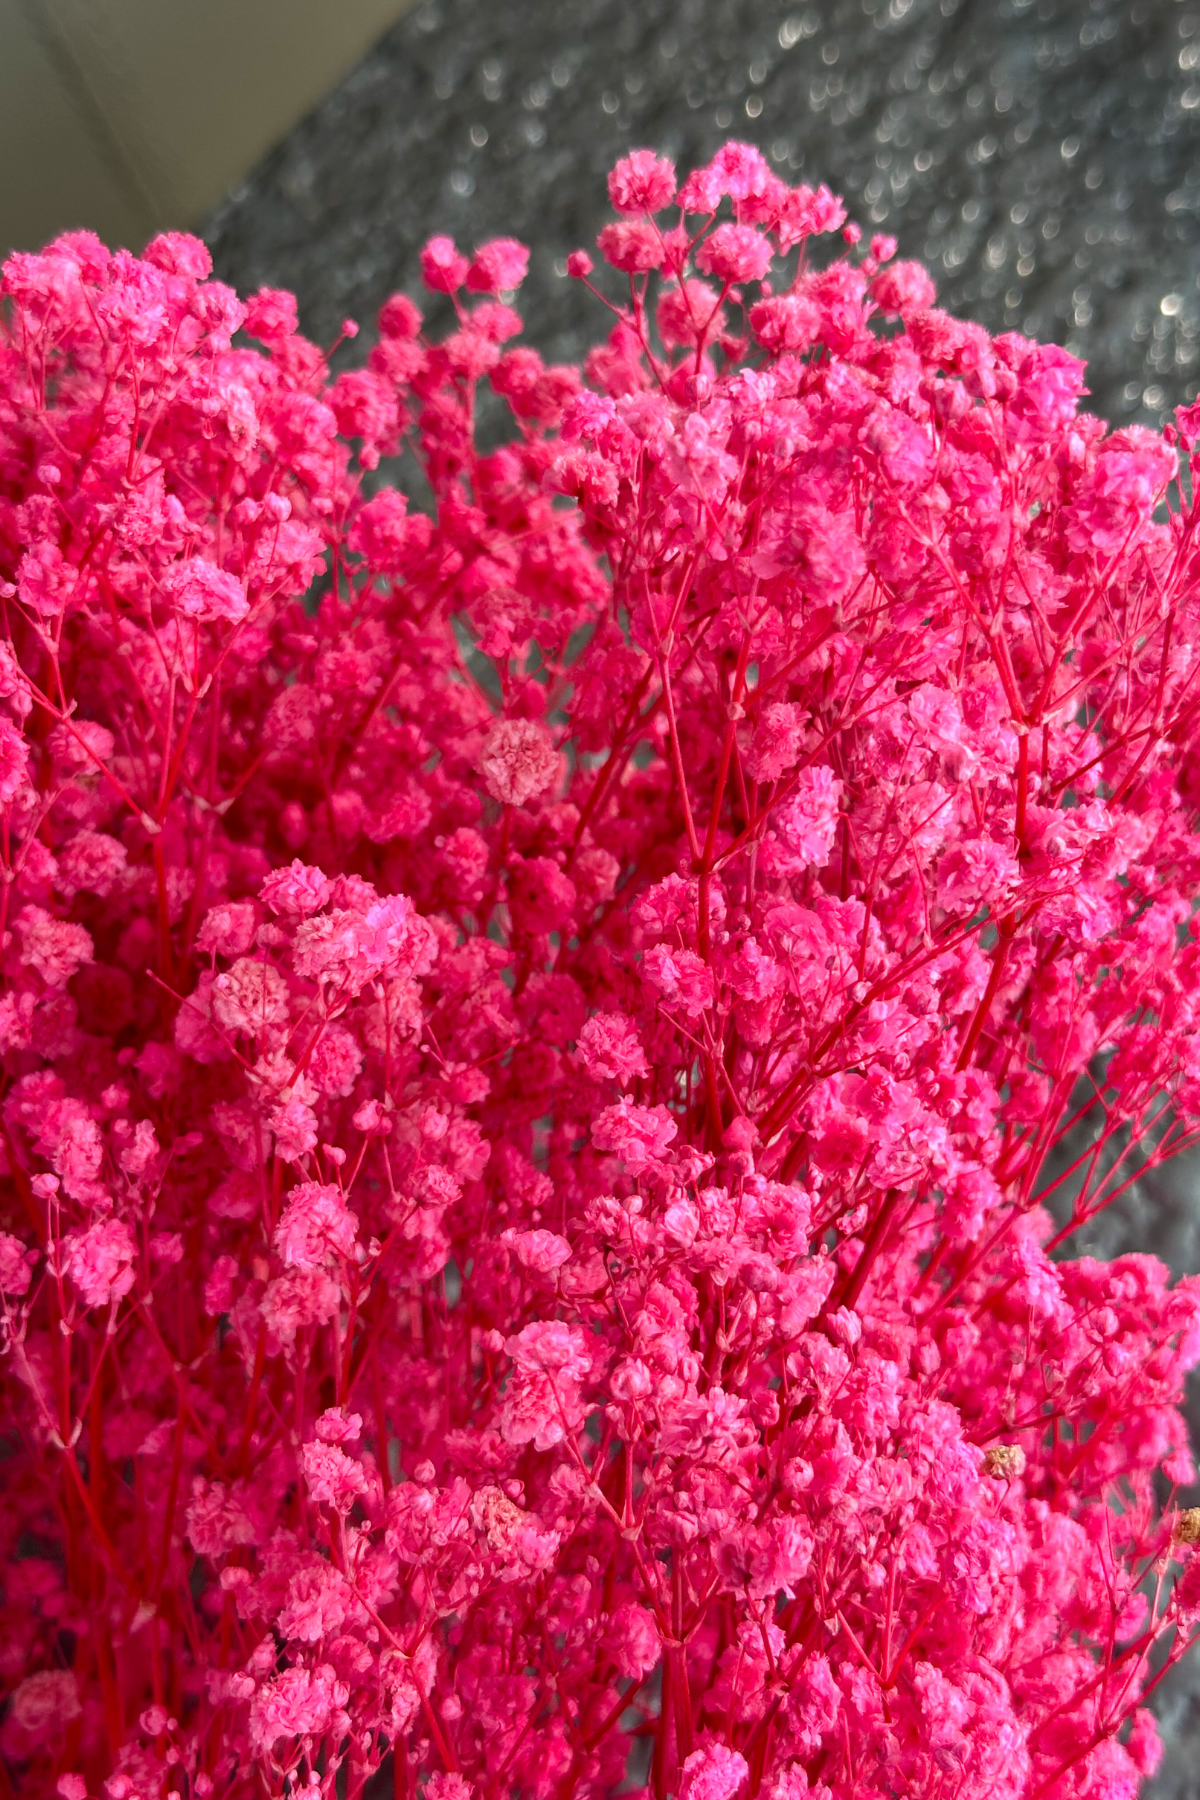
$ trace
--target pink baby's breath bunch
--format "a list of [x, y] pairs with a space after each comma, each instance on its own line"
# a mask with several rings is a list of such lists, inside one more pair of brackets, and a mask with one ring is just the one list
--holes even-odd
[[[1197, 408], [1161, 437], [1081, 413], [1082, 366], [1061, 350], [954, 321], [889, 239], [863, 247], [832, 194], [782, 185], [755, 150], [731, 144], [678, 190], [670, 163], [639, 150], [612, 172], [615, 219], [569, 272], [623, 298], [581, 373], [514, 345], [524, 247], [430, 241], [422, 270], [453, 326], [436, 339], [406, 297], [389, 300], [365, 368], [333, 377], [283, 292], [237, 300], [190, 237], [158, 237], [139, 260], [79, 233], [6, 263], [0, 365], [0, 835], [3, 1413], [0, 1672], [7, 1789], [65, 1800], [405, 1795], [412, 1800], [802, 1800], [1130, 1800], [1160, 1754], [1146, 1699], [1200, 1623], [1200, 1519], [1179, 1399], [1200, 1350], [1200, 1288], [1145, 1256], [1073, 1258], [1070, 1240], [1140, 1169], [1191, 1142], [1200, 1118], [1200, 736], [1200, 535], [1180, 457], [1200, 434]], [[421, 456], [433, 513], [361, 478], [407, 442]], [[478, 448], [475, 405], [486, 384], [509, 421], [500, 448]]]

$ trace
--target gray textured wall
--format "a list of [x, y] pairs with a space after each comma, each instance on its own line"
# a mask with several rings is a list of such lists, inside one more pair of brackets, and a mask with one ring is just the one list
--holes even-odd
[[1068, 343], [1092, 362], [1094, 406], [1118, 422], [1193, 397], [1200, 363], [1200, 5], [1190, 0], [693, 0], [423, 0], [212, 217], [207, 230], [221, 273], [241, 284], [292, 285], [314, 335], [331, 339], [346, 311], [367, 322], [389, 290], [414, 283], [418, 243], [436, 227], [471, 241], [498, 230], [526, 237], [536, 251], [525, 302], [531, 339], [560, 355], [595, 335], [593, 304], [554, 270], [568, 249], [588, 240], [604, 217], [604, 172], [626, 146], [651, 143], [690, 163], [731, 134], [755, 140], [791, 178], [824, 179], [847, 196], [864, 225], [884, 224], [934, 269], [946, 302], [995, 329], [1015, 328]]
[[[590, 241], [605, 216], [604, 173], [626, 147], [653, 144], [689, 166], [730, 135], [755, 140], [791, 179], [828, 180], [865, 226], [885, 226], [933, 269], [946, 305], [989, 326], [1057, 340], [1090, 361], [1091, 406], [1114, 422], [1158, 422], [1178, 402], [1195, 397], [1200, 369], [1200, 0], [675, 0], [423, 0], [208, 221], [218, 273], [245, 289], [266, 283], [296, 290], [306, 330], [328, 343], [348, 313], [368, 327], [381, 300], [396, 288], [416, 289], [416, 251], [432, 230], [450, 230], [468, 248], [486, 235], [517, 234], [535, 251], [523, 303], [529, 339], [551, 357], [574, 356], [604, 328], [594, 303], [562, 273], [565, 252]], [[1087, 1249], [1157, 1249], [1179, 1273], [1200, 1271], [1200, 1164], [1177, 1163], [1138, 1185], [1093, 1229]], [[1200, 1654], [1164, 1686], [1157, 1703], [1169, 1749], [1152, 1800], [1185, 1800], [1200, 1793]], [[1192, 1413], [1200, 1443], [1200, 1390]]]

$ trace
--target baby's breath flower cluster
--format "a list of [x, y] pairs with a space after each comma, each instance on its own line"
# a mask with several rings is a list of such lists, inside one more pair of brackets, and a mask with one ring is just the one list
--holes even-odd
[[[136, 258], [79, 233], [5, 264], [0, 352], [0, 1288], [2, 1292], [1, 1749], [11, 1789], [66, 1800], [248, 1800], [302, 1793], [437, 1800], [1129, 1800], [1160, 1754], [1146, 1698], [1200, 1622], [1200, 1519], [1179, 1399], [1200, 1350], [1200, 1288], [1146, 1256], [1072, 1257], [1071, 1239], [1141, 1168], [1190, 1142], [1200, 1119], [1200, 534], [1186, 471], [1200, 408], [1159, 437], [1081, 413], [1082, 366], [1062, 350], [954, 321], [890, 239], [864, 245], [828, 190], [785, 187], [754, 150], [733, 143], [678, 188], [669, 162], [638, 150], [612, 172], [613, 223], [568, 265], [616, 315], [581, 372], [514, 345], [524, 247], [429, 242], [423, 276], [453, 325], [438, 338], [405, 296], [388, 301], [366, 365], [334, 378], [282, 292], [236, 298], [193, 238], [165, 235]], [[432, 506], [363, 476], [406, 444], [420, 457]]]

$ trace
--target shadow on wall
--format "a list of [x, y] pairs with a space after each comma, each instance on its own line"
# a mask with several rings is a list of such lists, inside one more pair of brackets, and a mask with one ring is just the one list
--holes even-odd
[[0, 156], [6, 175], [0, 194], [0, 251], [36, 248], [61, 230], [89, 226], [109, 242], [138, 248], [156, 229], [191, 226], [337, 81], [404, 10], [408, 0], [38, 0], [0, 0]]

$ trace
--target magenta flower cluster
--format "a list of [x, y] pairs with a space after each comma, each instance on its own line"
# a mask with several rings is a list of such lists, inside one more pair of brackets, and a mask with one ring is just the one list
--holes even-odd
[[[1160, 1754], [1146, 1698], [1200, 1623], [1200, 1523], [1180, 1396], [1200, 1352], [1200, 1288], [1146, 1256], [1072, 1257], [1070, 1239], [1142, 1169], [1192, 1141], [1200, 1116], [1200, 531], [1187, 470], [1200, 407], [1159, 436], [1081, 412], [1083, 367], [1065, 351], [954, 321], [888, 238], [864, 245], [828, 190], [785, 187], [755, 150], [732, 143], [678, 190], [670, 163], [639, 150], [616, 166], [596, 293], [623, 293], [582, 372], [516, 346], [523, 246], [430, 241], [422, 270], [451, 326], [437, 338], [408, 298], [389, 300], [365, 367], [333, 377], [281, 291], [238, 300], [191, 237], [163, 235], [139, 259], [78, 232], [4, 265], [0, 375], [0, 848], [3, 1419], [0, 1650], [6, 1791], [71, 1800], [361, 1799], [502, 1800], [1130, 1800]], [[406, 446], [419, 457], [431, 505], [363, 475]]]

